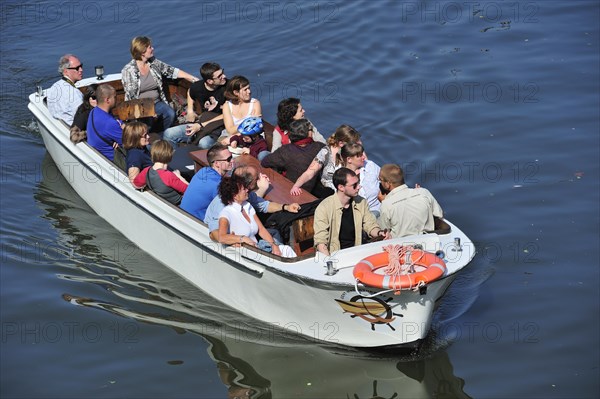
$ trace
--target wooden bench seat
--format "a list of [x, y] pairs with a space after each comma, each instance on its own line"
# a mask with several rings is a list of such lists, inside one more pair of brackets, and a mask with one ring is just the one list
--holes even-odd
[[311, 216], [301, 219], [296, 220], [292, 223], [290, 235], [290, 240], [289, 244], [294, 250], [298, 256], [303, 255], [311, 254], [315, 252], [314, 243], [314, 216]]
[[138, 99], [120, 102], [112, 110], [112, 114], [123, 121], [127, 121], [136, 120], [142, 118], [156, 117], [154, 101], [151, 99], [148, 98], [144, 99]]

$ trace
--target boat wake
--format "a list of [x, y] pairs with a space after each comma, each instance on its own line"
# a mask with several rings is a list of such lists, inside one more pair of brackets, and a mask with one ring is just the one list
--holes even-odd
[[[432, 320], [432, 329], [430, 333], [423, 344], [422, 348], [430, 353], [446, 349], [461, 337], [464, 331], [454, 322], [467, 312], [480, 297], [480, 289], [487, 280], [493, 276], [494, 270], [489, 264], [485, 265], [481, 258], [475, 257], [471, 264], [464, 269], [457, 277], [450, 286], [445, 294], [442, 298]], [[420, 355], [426, 355], [424, 352]]]

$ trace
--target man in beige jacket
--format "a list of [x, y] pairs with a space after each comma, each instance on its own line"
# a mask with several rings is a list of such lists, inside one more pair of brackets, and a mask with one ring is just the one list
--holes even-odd
[[405, 184], [403, 171], [399, 165], [393, 164], [382, 165], [379, 176], [382, 193], [386, 196], [382, 201], [379, 220], [380, 226], [390, 231], [393, 238], [420, 234], [434, 229], [434, 217], [443, 218], [443, 210], [431, 193], [423, 187], [410, 188]]
[[340, 168], [333, 175], [333, 183], [337, 190], [334, 194], [322, 201], [316, 209], [314, 219], [314, 243], [317, 250], [327, 256], [339, 250], [362, 244], [363, 231], [373, 238], [378, 237], [390, 238], [389, 233], [380, 229], [375, 218], [369, 210], [367, 201], [358, 195], [360, 187], [359, 178], [354, 172], [347, 168]]

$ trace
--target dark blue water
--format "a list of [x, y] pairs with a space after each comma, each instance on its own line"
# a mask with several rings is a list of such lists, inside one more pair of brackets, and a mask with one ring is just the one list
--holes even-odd
[[[391, 1], [308, 2], [6, 2], [1, 3], [0, 113], [1, 195], [1, 397], [69, 397], [232, 397], [250, 392], [256, 397], [407, 397], [548, 398], [599, 397], [599, 133], [600, 129], [599, 72], [599, 6], [597, 1], [449, 2]], [[310, 118], [326, 136], [344, 122], [360, 130], [370, 158], [381, 164], [392, 161], [403, 164], [411, 184], [420, 183], [435, 195], [448, 217], [477, 242], [478, 256], [452, 285], [435, 319], [435, 329], [420, 354], [375, 354], [320, 347], [288, 334], [273, 332], [219, 305], [145, 254], [91, 211], [56, 171], [27, 110], [27, 97], [38, 83], [48, 88], [56, 78], [57, 58], [67, 51], [77, 54], [85, 65], [85, 76], [93, 75], [93, 65], [103, 64], [107, 72], [118, 72], [129, 59], [129, 39], [140, 34], [152, 36], [158, 58], [195, 74], [204, 61], [217, 60], [230, 76], [241, 73], [251, 79], [254, 96], [261, 100], [266, 120], [274, 121], [278, 101], [289, 96], [300, 96]]]

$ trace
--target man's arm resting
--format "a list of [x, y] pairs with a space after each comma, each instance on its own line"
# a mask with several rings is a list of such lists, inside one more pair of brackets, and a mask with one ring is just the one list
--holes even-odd
[[324, 254], [325, 255], [329, 256], [330, 254], [327, 245], [323, 243], [320, 243], [316, 245], [317, 252], [318, 251]]

